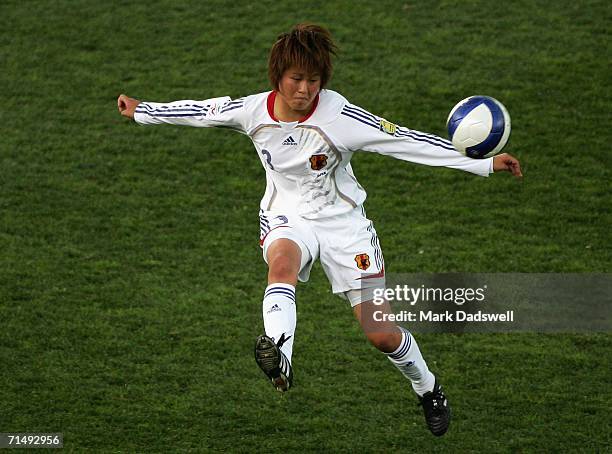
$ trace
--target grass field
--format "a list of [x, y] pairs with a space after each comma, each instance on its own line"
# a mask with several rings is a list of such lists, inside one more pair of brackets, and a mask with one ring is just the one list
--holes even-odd
[[352, 166], [369, 195], [366, 207], [380, 235], [388, 272], [610, 272], [610, 142], [610, 35], [611, 11], [606, 1], [412, 2], [331, 0], [295, 3], [234, 1], [0, 1], [0, 101], [0, 321], [0, 388], [2, 392], [0, 432], [63, 432], [68, 451], [141, 452], [196, 451], [264, 452], [282, 451], [428, 452], [433, 450], [512, 452], [603, 452], [611, 449], [611, 334], [423, 334], [417, 338], [432, 369], [442, 376], [454, 409], [453, 426], [442, 440], [430, 436], [407, 382], [366, 340], [345, 303], [333, 295], [318, 264], [308, 284], [298, 287], [298, 325], [295, 348], [296, 388], [281, 396], [268, 385], [251, 357], [254, 339], [262, 331], [261, 300], [267, 271], [258, 246], [258, 204], [265, 185], [264, 173], [248, 138], [227, 131], [169, 127], [141, 128], [118, 116], [115, 99], [119, 93], [154, 101], [245, 95], [267, 90], [267, 51], [277, 35], [304, 19], [329, 26], [342, 51], [330, 86], [355, 103], [401, 125], [443, 135], [447, 112], [458, 100], [476, 93], [500, 98], [512, 114], [513, 130], [508, 150], [522, 160], [525, 177], [521, 182], [503, 174], [484, 179], [451, 170], [427, 168], [375, 155], [355, 155]]

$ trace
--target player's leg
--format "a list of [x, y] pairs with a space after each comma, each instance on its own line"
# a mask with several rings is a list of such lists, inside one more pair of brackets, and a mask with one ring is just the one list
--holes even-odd
[[358, 208], [351, 213], [323, 223], [321, 229], [325, 228], [325, 244], [322, 239], [320, 255], [322, 266], [332, 285], [333, 292], [349, 300], [366, 336], [375, 347], [384, 353], [389, 359], [411, 383], [412, 387], [424, 407], [426, 421], [429, 428], [435, 435], [441, 435], [446, 432], [450, 419], [450, 411], [446, 398], [437, 383], [434, 375], [429, 370], [416, 341], [409, 331], [397, 325], [383, 315], [392, 313], [388, 302], [378, 305], [374, 303], [375, 289], [385, 289], [385, 276], [383, 256], [375, 229], [362, 210]]
[[281, 283], [285, 283], [295, 287], [297, 283], [301, 262], [302, 253], [300, 248], [296, 242], [290, 239], [284, 238], [278, 238], [272, 242], [267, 249], [266, 258], [268, 265], [268, 284]]
[[296, 324], [296, 296], [295, 292], [299, 272], [303, 264], [302, 257], [308, 258], [308, 253], [303, 254], [299, 246], [295, 241], [285, 238], [280, 238], [273, 241], [266, 249], [266, 260], [268, 264], [268, 285], [265, 289], [262, 310], [265, 334], [277, 344], [284, 354], [289, 362], [291, 362]]
[[293, 373], [291, 362], [296, 321], [295, 292], [302, 255], [299, 247], [294, 241], [284, 238], [279, 238], [272, 242], [266, 249], [266, 260], [268, 264], [268, 285], [265, 290], [262, 305], [262, 311], [265, 333], [257, 339], [255, 349], [255, 359], [262, 370], [271, 381], [274, 387], [281, 392], [287, 391], [291, 387], [293, 379]]
[[[450, 421], [450, 407], [447, 399], [434, 375], [429, 369], [421, 353], [416, 340], [408, 330], [388, 320], [384, 315], [393, 313], [388, 303], [376, 304], [367, 295], [368, 300], [353, 306], [353, 311], [369, 341], [378, 349], [385, 354], [391, 362], [409, 380], [423, 407], [427, 426], [434, 435], [439, 436], [443, 435], [448, 429]], [[348, 291], [347, 298], [353, 303], [358, 302], [367, 291], [359, 290]]]
[[[409, 331], [388, 320], [387, 315], [392, 313], [389, 303], [374, 304], [372, 299], [353, 306], [353, 311], [369, 341], [378, 349], [387, 355], [391, 362], [401, 371], [404, 376], [410, 380], [413, 388], [417, 395], [421, 396], [434, 389], [435, 379], [423, 358], [417, 343]], [[355, 303], [364, 291], [350, 291], [348, 297]]]
[[255, 357], [258, 364], [278, 391], [287, 391], [292, 386], [293, 370], [291, 364], [296, 324], [296, 300], [295, 289], [299, 275], [301, 280], [306, 280], [313, 260], [309, 249], [301, 238], [308, 235], [301, 234], [300, 226], [293, 225], [285, 215], [270, 218], [279, 221], [277, 227], [265, 232], [262, 242], [264, 258], [268, 265], [268, 285], [265, 290], [262, 305], [262, 311], [265, 333], [256, 340]]

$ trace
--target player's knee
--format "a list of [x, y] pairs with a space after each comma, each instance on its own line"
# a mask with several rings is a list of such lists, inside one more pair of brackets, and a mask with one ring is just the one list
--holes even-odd
[[366, 335], [369, 341], [379, 350], [387, 353], [394, 352], [398, 347], [401, 342], [401, 336], [397, 331], [393, 330], [393, 331], [370, 332], [366, 332]]
[[281, 282], [292, 283], [297, 282], [297, 277], [299, 270], [299, 262], [288, 256], [282, 255], [275, 255], [269, 262], [269, 279], [275, 282]]

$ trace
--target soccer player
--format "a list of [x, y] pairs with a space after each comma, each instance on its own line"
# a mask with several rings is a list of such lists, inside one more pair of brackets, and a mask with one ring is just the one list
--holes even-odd
[[233, 100], [228, 97], [218, 97], [201, 101], [187, 100], [165, 103], [143, 102], [121, 94], [117, 100], [120, 113], [142, 125], [165, 124], [230, 128], [251, 138], [266, 173], [266, 189], [260, 205], [260, 243], [268, 269], [268, 285], [264, 292], [262, 307], [265, 334], [256, 339], [255, 361], [278, 391], [290, 390], [293, 381], [292, 354], [296, 325], [295, 289], [298, 281], [306, 282], [314, 262], [318, 258], [331, 284], [333, 292], [349, 302], [369, 341], [386, 356], [410, 382], [423, 407], [427, 425], [434, 435], [444, 435], [450, 423], [450, 406], [440, 384], [423, 359], [416, 341], [409, 331], [389, 321], [376, 322], [371, 315], [375, 309], [390, 312], [389, 303], [375, 307], [373, 300], [374, 291], [385, 286], [385, 266], [377, 234], [363, 207], [366, 193], [355, 177], [350, 161], [355, 152], [373, 152], [420, 164], [453, 168], [484, 176], [497, 171], [507, 171], [521, 177], [520, 162], [506, 153], [487, 159], [472, 159], [459, 154], [450, 142], [437, 136], [398, 126], [351, 103], [338, 93], [325, 88], [332, 74], [332, 57], [336, 50], [329, 31], [317, 25], [301, 24], [280, 35], [272, 47], [269, 58], [269, 77], [272, 90]]

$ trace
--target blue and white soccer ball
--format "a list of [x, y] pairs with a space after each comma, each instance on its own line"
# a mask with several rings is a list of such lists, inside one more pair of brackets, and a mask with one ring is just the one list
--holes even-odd
[[457, 150], [468, 157], [479, 159], [491, 157], [499, 153], [504, 147], [508, 141], [511, 129], [511, 121], [509, 113], [502, 103], [491, 97], [485, 96], [471, 96], [459, 102], [450, 112], [447, 122], [447, 127], [450, 139]]

